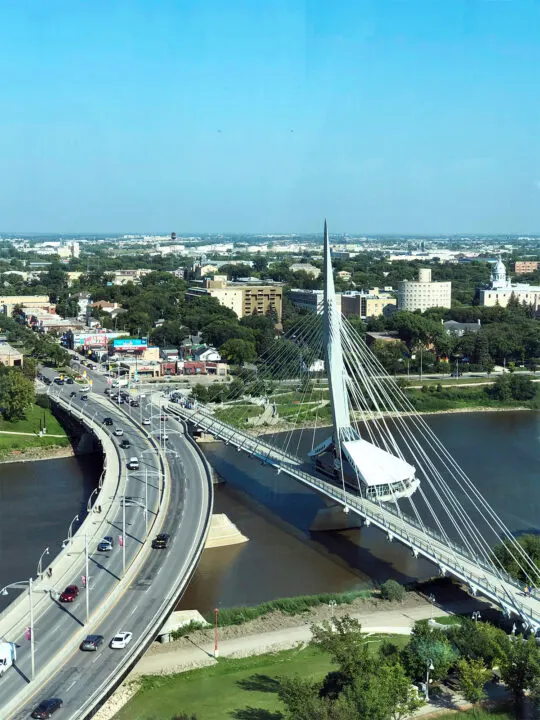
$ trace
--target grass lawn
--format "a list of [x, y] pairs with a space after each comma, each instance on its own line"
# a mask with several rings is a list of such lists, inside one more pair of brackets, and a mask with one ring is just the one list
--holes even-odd
[[[239, 720], [280, 720], [283, 707], [277, 695], [277, 677], [300, 674], [303, 678], [320, 679], [334, 667], [326, 655], [312, 648], [300, 650], [291, 650], [237, 660], [221, 659], [217, 665], [168, 677], [160, 676], [145, 678], [141, 689], [115, 717], [116, 720], [169, 720], [180, 712], [196, 714], [198, 720], [225, 720], [230, 717]], [[402, 647], [408, 638], [401, 636], [384, 636]], [[371, 649], [377, 648], [380, 640], [369, 645]]]
[[[0, 417], [0, 431], [5, 431], [19, 433], [34, 433], [39, 432], [41, 420], [45, 417], [46, 425], [49, 435], [40, 438], [36, 435], [13, 435], [0, 433], [0, 456], [5, 455], [14, 450], [24, 451], [29, 448], [59, 446], [67, 446], [69, 441], [63, 427], [49, 410], [33, 404], [27, 411], [25, 419], [9, 422]], [[62, 437], [51, 437], [51, 435], [59, 435]]]

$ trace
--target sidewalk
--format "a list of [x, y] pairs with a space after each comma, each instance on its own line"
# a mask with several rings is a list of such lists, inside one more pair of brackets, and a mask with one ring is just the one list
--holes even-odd
[[[207, 631], [208, 639], [198, 644], [188, 638], [162, 645], [154, 643], [132, 671], [128, 679], [133, 679], [142, 675], [171, 674], [182, 672], [186, 670], [215, 664], [212, 631]], [[290, 628], [219, 641], [219, 657], [239, 658], [293, 648], [300, 643], [308, 643], [311, 638], [310, 624], [307, 623]], [[376, 612], [351, 614], [354, 618], [361, 622], [363, 631], [370, 634], [396, 634], [409, 635], [416, 621], [431, 618], [433, 609], [427, 603], [426, 606], [390, 611], [381, 610]], [[438, 615], [448, 615], [445, 611], [438, 609]]]

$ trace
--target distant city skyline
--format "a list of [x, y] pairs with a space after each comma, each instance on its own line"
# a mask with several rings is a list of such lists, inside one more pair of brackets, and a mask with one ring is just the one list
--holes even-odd
[[148, 0], [100, 0], [88, 5], [30, 0], [26, 3], [3, 3], [0, 30], [0, 60], [5, 68], [0, 125], [0, 222], [4, 233], [115, 234], [134, 232], [130, 228], [169, 228], [179, 233], [268, 234], [319, 233], [326, 214], [332, 234], [426, 236], [465, 235], [535, 235], [540, 230], [540, 100], [538, 95], [537, 48], [540, 6], [536, 1], [453, 0], [449, 2], [373, 0], [323, 3], [312, 0], [284, 0], [189, 3], [153, 3]]

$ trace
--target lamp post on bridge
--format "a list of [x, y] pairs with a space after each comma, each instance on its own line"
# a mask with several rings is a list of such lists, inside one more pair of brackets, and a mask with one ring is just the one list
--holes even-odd
[[49, 547], [46, 547], [39, 559], [37, 569], [37, 575], [40, 576], [42, 575], [42, 565], [43, 557], [47, 555], [48, 557], [49, 553]]
[[34, 619], [33, 596], [32, 590], [33, 582], [33, 578], [29, 578], [29, 580], [12, 583], [4, 587], [0, 592], [1, 595], [8, 596], [8, 589], [18, 589], [28, 587], [29, 601], [29, 625], [27, 629], [27, 637], [30, 641], [31, 657], [31, 681], [33, 681], [35, 676], [35, 653], [34, 630]]

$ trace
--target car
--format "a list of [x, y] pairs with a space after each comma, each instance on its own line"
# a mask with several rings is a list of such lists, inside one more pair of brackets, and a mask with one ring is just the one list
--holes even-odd
[[51, 382], [50, 378], [45, 377], [44, 376], [43, 381], [46, 385], [50, 385], [52, 381]]
[[110, 395], [111, 393], [111, 389], [108, 387], [104, 389], [104, 394], [106, 395]]
[[159, 440], [164, 441], [168, 441], [169, 439], [169, 438], [168, 434], [164, 433], [165, 434], [160, 434], [158, 437]]
[[111, 649], [124, 649], [130, 642], [132, 638], [132, 633], [127, 631], [120, 631], [115, 635], [111, 641], [110, 645]]
[[65, 382], [70, 385], [74, 384], [74, 380], [70, 377], [68, 377]]
[[169, 417], [169, 416], [164, 414], [160, 416], [160, 420], [163, 421], [168, 421]]
[[88, 385], [81, 385], [79, 389], [81, 392], [85, 392], [90, 391], [90, 386]]
[[106, 536], [97, 544], [97, 550], [100, 552], [110, 552], [113, 548], [113, 536]]
[[66, 588], [61, 594], [59, 598], [61, 602], [73, 602], [79, 594], [79, 589], [77, 585], [71, 585], [66, 587]]
[[120, 444], [120, 446], [122, 449], [126, 449], [130, 447], [131, 445], [129, 440], [125, 439], [124, 438]]
[[151, 420], [147, 418], [144, 418], [142, 421], [142, 425], [144, 426], [148, 426], [151, 425]]
[[127, 468], [133, 470], [138, 470], [139, 468], [139, 462], [137, 457], [131, 457], [128, 462], [127, 464]]
[[88, 635], [83, 641], [80, 646], [80, 649], [84, 651], [97, 651], [104, 641], [104, 637], [101, 635]]
[[118, 437], [120, 437], [124, 435], [124, 432], [122, 428], [116, 428], [114, 431], [114, 435]]
[[89, 363], [88, 362], [87, 367], [92, 370], [96, 367], [93, 364]]
[[105, 417], [102, 422], [103, 422], [104, 425], [111, 426], [113, 425], [113, 419], [110, 417]]
[[88, 395], [85, 394], [80, 397], [81, 402], [82, 401], [88, 401]]
[[59, 377], [55, 377], [54, 379], [54, 383], [60, 386], [62, 386], [64, 385], [64, 381], [63, 379]]
[[31, 714], [31, 717], [35, 719], [44, 719], [49, 718], [59, 709], [63, 706], [63, 701], [59, 698], [50, 698], [39, 703], [39, 705], [35, 708]]
[[140, 405], [140, 403], [136, 400], [132, 399], [130, 402], [130, 405], [133, 407], [139, 407]]
[[70, 394], [70, 398], [76, 397], [77, 395], [78, 394], [74, 391], [73, 390]]
[[167, 548], [169, 541], [170, 536], [166, 533], [162, 533], [157, 535], [152, 542], [152, 548], [157, 549], [163, 549]]
[[118, 396], [114, 396], [116, 397], [112, 398], [114, 401], [120, 405], [120, 404], [124, 404], [125, 402], [123, 398]]

